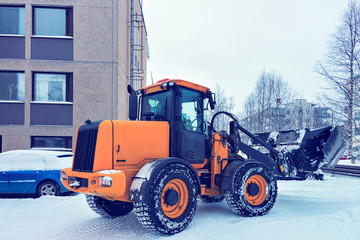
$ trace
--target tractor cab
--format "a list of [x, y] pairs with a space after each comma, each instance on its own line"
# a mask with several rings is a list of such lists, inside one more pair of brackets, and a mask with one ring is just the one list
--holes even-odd
[[[174, 80], [166, 79], [160, 81], [153, 85], [137, 90], [139, 106], [139, 112], [135, 118], [142, 121], [168, 121], [170, 129], [170, 141], [169, 152], [171, 157], [179, 157], [187, 160], [191, 163], [203, 163], [205, 158], [205, 143], [208, 138], [208, 128], [206, 111], [210, 105], [213, 110], [214, 104], [213, 95], [208, 88], [182, 80]], [[130, 111], [136, 112], [130, 109]]]

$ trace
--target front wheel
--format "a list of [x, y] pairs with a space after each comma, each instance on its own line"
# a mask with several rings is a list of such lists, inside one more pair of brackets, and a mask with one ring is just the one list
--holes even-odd
[[96, 196], [90, 195], [86, 195], [86, 200], [90, 208], [96, 213], [104, 217], [111, 218], [113, 218], [125, 215], [131, 212], [133, 208], [133, 203], [129, 202], [116, 201], [112, 201]]
[[39, 185], [37, 189], [37, 193], [38, 197], [45, 196], [58, 196], [60, 192], [60, 189], [57, 183], [50, 181], [45, 181]]
[[277, 185], [276, 180], [272, 172], [267, 168], [261, 164], [257, 163], [251, 163], [242, 165], [235, 170], [233, 174], [233, 178], [232, 186], [229, 193], [226, 194], [225, 199], [234, 212], [243, 216], [260, 216], [265, 214], [270, 211], [276, 201], [277, 193]]
[[174, 163], [166, 166], [160, 170], [149, 184], [150, 184], [149, 195], [147, 202], [141, 202], [135, 203], [135, 212], [140, 222], [146, 227], [150, 229], [159, 231], [163, 234], [170, 235], [177, 233], [185, 229], [191, 222], [196, 211], [197, 205], [197, 195], [196, 180], [189, 168], [179, 163]]

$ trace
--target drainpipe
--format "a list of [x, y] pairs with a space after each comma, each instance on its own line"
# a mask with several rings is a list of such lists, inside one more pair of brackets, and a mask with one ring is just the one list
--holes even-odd
[[111, 58], [111, 120], [113, 120], [113, 116], [114, 100], [114, 0], [112, 0], [112, 5], [111, 30], [112, 28], [111, 33], [112, 31], [111, 46], [112, 44], [111, 53], [112, 57]]

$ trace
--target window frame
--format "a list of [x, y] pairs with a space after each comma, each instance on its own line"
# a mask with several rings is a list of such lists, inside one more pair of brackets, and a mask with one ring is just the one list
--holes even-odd
[[[31, 148], [49, 148], [49, 149], [53, 148], [57, 148], [62, 149], [62, 148], [67, 149], [71, 149], [72, 147], [72, 136], [31, 136], [30, 139], [30, 144]], [[64, 147], [54, 146], [50, 146], [46, 147], [42, 146], [35, 146], [35, 138], [39, 138], [52, 139], [60, 138], [64, 139]]]
[[26, 92], [25, 85], [25, 71], [21, 70], [0, 70], [0, 73], [4, 73], [2, 72], [9, 73], [23, 73], [24, 75], [23, 91], [24, 90], [23, 96], [23, 100], [0, 100], [0, 102], [15, 102], [24, 103], [25, 101], [25, 90]]
[[[143, 115], [145, 114], [143, 113], [153, 113], [154, 115], [148, 117], [150, 121], [170, 121], [171, 115], [171, 111], [172, 91], [168, 90], [164, 91], [143, 95], [141, 98], [140, 116], [139, 119], [143, 121], [147, 120], [147, 117]], [[162, 120], [156, 119], [157, 112], [157, 106], [151, 106], [151, 110], [149, 111], [145, 111], [145, 101], [152, 100], [150, 101], [154, 101], [158, 100], [156, 98], [165, 98], [169, 99], [166, 102], [167, 106], [163, 106], [165, 111], [164, 114], [164, 118], [166, 119]], [[160, 102], [159, 100], [158, 103]]]
[[[0, 36], [14, 36], [25, 37], [26, 31], [26, 14], [25, 5], [18, 5], [14, 4], [16, 5], [8, 4], [10, 5], [4, 4], [0, 4], [0, 8], [2, 7], [19, 8], [23, 8], [24, 10], [24, 20], [23, 25], [24, 29], [24, 33], [22, 34], [18, 33], [20, 34], [4, 33], [0, 33]], [[21, 20], [22, 19], [19, 19], [19, 24]]]
[[[45, 6], [33, 5], [32, 8], [32, 37], [51, 38], [73, 38], [73, 7], [71, 6]], [[35, 9], [38, 9], [36, 8], [49, 9], [64, 9], [66, 13], [65, 16], [65, 36], [47, 35], [41, 35], [35, 34], [36, 30], [36, 20]]]
[[[208, 130], [205, 128], [203, 132], [201, 126], [206, 119], [205, 106], [205, 98], [204, 94], [196, 90], [183, 87], [181, 87], [181, 101], [180, 112], [181, 120], [183, 125], [186, 129], [188, 131], [204, 134]], [[197, 108], [201, 109], [196, 112], [187, 112], [188, 108], [185, 109], [184, 106], [192, 105], [196, 102], [194, 101], [184, 101], [184, 96], [185, 96], [184, 92], [188, 92], [195, 95], [201, 99], [201, 101], [196, 101]], [[191, 126], [186, 126], [185, 122], [186, 120], [184, 114], [188, 116], [191, 123], [192, 123]], [[191, 118], [193, 113], [195, 113], [195, 119]], [[197, 126], [193, 126], [193, 125], [196, 121]], [[201, 122], [198, 121], [201, 119]]]
[[[33, 71], [32, 74], [32, 103], [42, 103], [61, 104], [67, 103], [72, 104], [73, 102], [73, 73], [65, 72], [47, 72]], [[65, 101], [41, 101], [35, 100], [36, 98], [36, 74], [46, 74], [61, 75], [65, 75]]]

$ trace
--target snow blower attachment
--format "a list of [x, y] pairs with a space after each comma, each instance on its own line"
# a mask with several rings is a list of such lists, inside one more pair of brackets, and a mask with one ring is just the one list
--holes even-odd
[[[312, 177], [318, 178], [319, 176], [318, 170], [326, 163], [328, 168], [333, 169], [343, 154], [345, 150], [346, 145], [339, 127], [325, 127], [313, 130], [306, 129], [298, 130], [292, 130], [258, 134], [254, 134], [260, 139], [273, 147], [276, 151], [276, 155], [274, 157], [278, 163], [282, 174], [278, 177], [303, 178], [301, 179]], [[253, 147], [259, 147], [260, 143], [253, 139], [252, 144]], [[272, 152], [268, 152], [269, 155], [274, 155], [274, 151]], [[266, 153], [261, 147], [259, 150]]]

